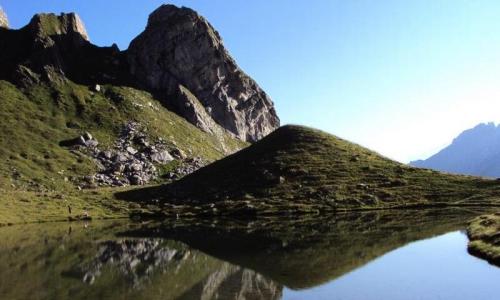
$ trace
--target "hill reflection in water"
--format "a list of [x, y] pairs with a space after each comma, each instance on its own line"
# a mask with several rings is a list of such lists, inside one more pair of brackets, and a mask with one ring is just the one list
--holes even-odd
[[284, 288], [306, 289], [331, 281], [381, 256], [410, 242], [461, 229], [470, 218], [480, 213], [469, 210], [423, 211], [410, 210], [406, 211], [379, 211], [342, 214], [331, 216], [294, 219], [285, 217], [253, 220], [168, 220], [161, 223], [95, 222], [85, 226], [81, 223], [35, 224], [0, 228], [0, 295], [2, 299], [215, 299], [281, 299]]

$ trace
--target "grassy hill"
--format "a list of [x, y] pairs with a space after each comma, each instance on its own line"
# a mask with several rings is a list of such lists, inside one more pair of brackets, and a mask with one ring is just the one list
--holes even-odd
[[175, 209], [180, 214], [188, 205], [193, 213], [214, 214], [266, 214], [388, 208], [454, 206], [482, 206], [499, 205], [500, 185], [499, 181], [440, 173], [435, 171], [410, 167], [391, 160], [365, 148], [320, 131], [300, 126], [284, 126], [260, 141], [224, 159], [218, 161], [170, 185], [142, 190], [138, 193], [122, 193], [119, 197], [135, 200], [152, 199], [161, 203], [170, 210]]
[[[0, 143], [0, 224], [34, 221], [58, 220], [67, 218], [67, 206], [72, 205], [75, 214], [87, 209], [94, 217], [124, 216], [128, 215], [128, 204], [116, 200], [112, 195], [116, 189], [105, 189], [86, 191], [79, 191], [76, 186], [83, 177], [96, 172], [97, 166], [93, 159], [77, 151], [72, 151], [59, 145], [61, 141], [77, 137], [84, 132], [90, 132], [99, 142], [100, 146], [104, 149], [113, 145], [125, 123], [132, 121], [137, 122], [146, 128], [150, 139], [162, 138], [168, 145], [180, 149], [191, 157], [200, 157], [207, 161], [213, 161], [226, 155], [226, 151], [235, 151], [246, 144], [223, 134], [216, 136], [203, 132], [182, 118], [166, 109], [148, 93], [133, 88], [107, 85], [102, 86], [100, 92], [93, 91], [91, 87], [74, 83], [64, 78], [48, 83], [34, 84], [22, 89], [6, 81], [0, 81], [0, 131], [2, 135]], [[168, 171], [169, 165], [161, 167], [160, 173]]]

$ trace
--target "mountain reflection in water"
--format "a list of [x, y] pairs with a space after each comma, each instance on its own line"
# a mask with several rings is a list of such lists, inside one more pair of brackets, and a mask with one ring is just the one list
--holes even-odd
[[80, 223], [36, 224], [0, 228], [0, 299], [281, 299], [284, 286], [295, 290], [310, 288], [331, 281], [381, 256], [410, 242], [462, 229], [468, 219], [482, 212], [466, 210], [427, 211], [409, 210], [349, 213], [326, 217], [313, 216], [306, 218], [283, 217], [252, 220], [166, 220], [162, 222], [131, 223], [127, 222], [93, 222], [87, 227]]

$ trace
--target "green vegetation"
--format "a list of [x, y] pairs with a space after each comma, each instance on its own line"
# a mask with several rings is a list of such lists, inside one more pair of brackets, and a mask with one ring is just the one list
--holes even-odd
[[365, 148], [317, 130], [299, 126], [284, 126], [260, 141], [228, 157], [218, 161], [170, 185], [120, 194], [121, 198], [140, 201], [147, 199], [161, 199], [167, 212], [177, 209], [176, 213], [184, 212], [221, 215], [228, 214], [262, 214], [311, 213], [363, 209], [442, 207], [449, 206], [500, 206], [500, 182], [475, 177], [446, 174], [430, 170], [411, 167], [395, 162]]
[[487, 260], [492, 263], [500, 266], [500, 212], [495, 214], [485, 215], [476, 218], [471, 221], [467, 229], [467, 231], [470, 241], [468, 249], [470, 253], [479, 257]]
[[65, 220], [68, 216], [68, 205], [72, 205], [74, 213], [81, 213], [86, 210], [95, 218], [121, 217], [128, 215], [129, 204], [114, 199], [113, 193], [124, 189], [104, 189], [80, 192], [76, 184], [85, 176], [96, 172], [96, 165], [89, 157], [77, 151], [71, 151], [58, 145], [61, 141], [74, 138], [86, 131], [91, 132], [103, 148], [111, 146], [119, 134], [121, 129], [126, 122], [135, 121], [145, 126], [151, 138], [163, 138], [168, 144], [180, 149], [190, 156], [198, 156], [208, 161], [219, 159], [225, 155], [224, 148], [233, 151], [246, 144], [225, 135], [215, 136], [201, 131], [177, 115], [167, 110], [148, 93], [127, 87], [105, 86], [101, 87], [101, 92], [93, 92], [88, 87], [77, 84], [62, 78], [58, 83], [33, 85], [22, 90], [6, 81], [0, 81], [0, 131], [2, 135], [0, 142], [0, 224], [57, 220]]
[[[159, 241], [159, 247], [150, 251], [161, 254], [164, 250], [178, 255], [172, 259], [165, 257], [156, 266], [154, 260], [149, 261], [140, 255], [144, 249], [136, 248], [124, 253], [120, 252], [126, 245], [130, 245], [133, 239], [117, 238], [116, 234], [121, 231], [133, 229], [133, 225], [128, 222], [105, 221], [107, 222], [92, 222], [88, 227], [81, 222], [67, 224], [63, 223], [33, 224], [4, 227], [0, 228], [0, 283], [0, 296], [5, 299], [176, 299], [217, 270], [222, 269], [228, 264], [189, 248], [184, 244], [173, 241]], [[102, 261], [102, 251], [108, 242], [116, 242], [124, 247], [117, 249], [109, 246], [108, 250], [116, 260]], [[89, 277], [84, 281], [87, 272], [91, 272], [97, 267], [101, 267], [101, 272], [94, 272], [95, 278]], [[134, 254], [142, 262], [136, 266], [132, 265]], [[135, 239], [140, 242], [145, 239]], [[131, 257], [129, 262], [127, 255]]]

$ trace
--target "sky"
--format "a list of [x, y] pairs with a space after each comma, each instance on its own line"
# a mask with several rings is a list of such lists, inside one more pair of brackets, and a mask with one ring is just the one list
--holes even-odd
[[481, 122], [499, 122], [500, 115], [500, 1], [473, 0], [371, 0], [336, 1], [332, 0], [296, 1], [288, 0], [202, 0], [192, 1], [74, 0], [0, 0], [0, 4], [8, 15], [12, 28], [21, 28], [38, 12], [77, 12], [83, 20], [91, 40], [94, 44], [105, 46], [117, 43], [122, 51], [144, 29], [149, 13], [162, 4], [169, 3], [192, 8], [208, 19], [221, 35], [226, 47], [242, 69], [257, 81], [273, 100], [282, 124], [300, 124], [318, 128], [362, 145], [401, 162], [428, 157], [447, 145], [461, 132]]

